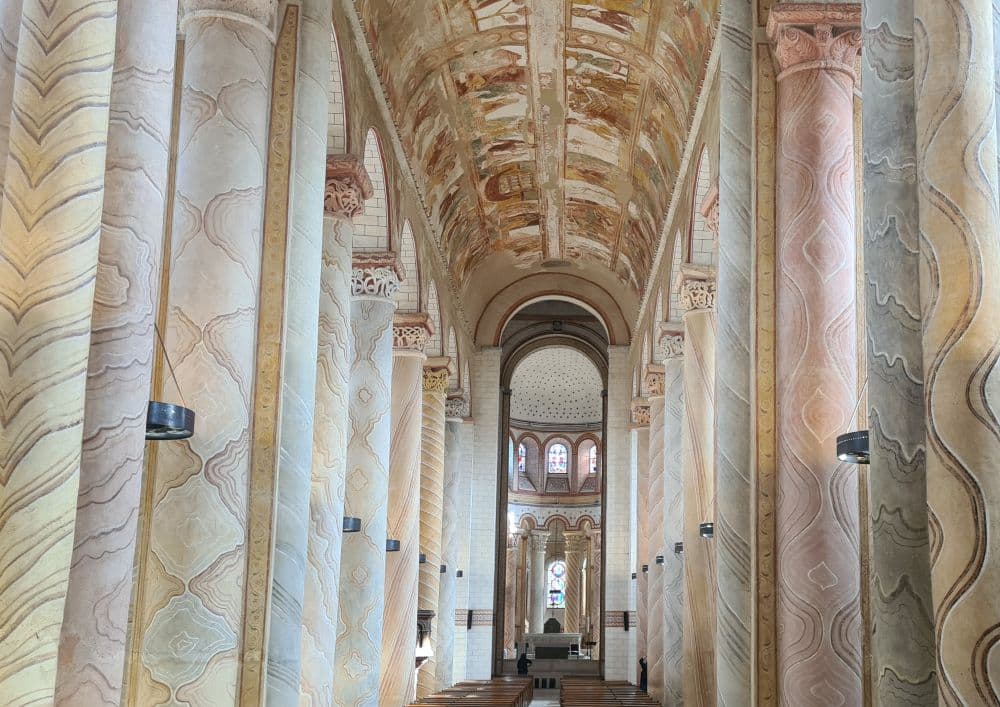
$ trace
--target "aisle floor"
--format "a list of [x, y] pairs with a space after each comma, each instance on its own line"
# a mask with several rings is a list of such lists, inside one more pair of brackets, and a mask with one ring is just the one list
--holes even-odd
[[535, 690], [532, 702], [530, 707], [558, 707], [559, 703], [559, 690]]

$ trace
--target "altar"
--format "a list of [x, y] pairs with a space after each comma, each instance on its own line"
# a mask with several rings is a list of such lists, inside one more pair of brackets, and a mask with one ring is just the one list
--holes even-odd
[[565, 659], [579, 656], [582, 640], [582, 633], [534, 633], [523, 636], [529, 653], [534, 660], [547, 659]]

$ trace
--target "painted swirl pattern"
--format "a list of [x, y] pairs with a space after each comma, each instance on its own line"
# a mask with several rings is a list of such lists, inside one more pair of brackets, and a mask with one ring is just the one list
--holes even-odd
[[685, 584], [684, 579], [684, 555], [673, 553], [673, 543], [683, 540], [685, 519], [684, 514], [685, 503], [683, 481], [683, 453], [682, 440], [685, 418], [683, 371], [683, 357], [665, 359], [665, 415], [663, 428], [664, 442], [664, 499], [663, 510], [667, 548], [665, 559], [663, 629], [663, 650], [665, 658], [664, 681], [664, 706], [677, 707], [683, 704]]
[[655, 564], [655, 557], [666, 555], [664, 492], [664, 396], [658, 395], [649, 397], [650, 417], [648, 455], [648, 490], [647, 505], [649, 517], [648, 555], [643, 564], [648, 564], [647, 581], [647, 614], [648, 618], [647, 639], [648, 689], [650, 696], [664, 704], [664, 685], [665, 667], [664, 644], [664, 613], [665, 609], [664, 578], [664, 566]]

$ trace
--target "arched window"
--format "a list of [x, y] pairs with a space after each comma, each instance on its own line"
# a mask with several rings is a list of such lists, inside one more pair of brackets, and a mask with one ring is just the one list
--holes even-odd
[[597, 472], [598, 457], [596, 445], [592, 445], [589, 450], [589, 460], [588, 458], [589, 472], [591, 474], [596, 474]]
[[519, 474], [523, 474], [526, 473], [526, 446], [522, 443], [518, 445], [517, 456], [517, 469]]
[[567, 570], [565, 562], [556, 559], [549, 567], [548, 574], [548, 597], [547, 608], [565, 608], [565, 603], [566, 599], [565, 595]]
[[557, 443], [550, 446], [547, 455], [547, 472], [550, 474], [566, 474], [568, 467], [568, 449], [563, 443]]

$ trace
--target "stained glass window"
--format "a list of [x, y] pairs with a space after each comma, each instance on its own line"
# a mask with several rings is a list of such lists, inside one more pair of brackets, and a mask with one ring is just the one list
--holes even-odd
[[566, 575], [567, 571], [565, 562], [558, 560], [552, 563], [549, 567], [548, 574], [548, 608], [565, 608]]
[[517, 467], [518, 473], [523, 474], [526, 472], [526, 448], [523, 443], [518, 446], [517, 455]]
[[566, 446], [560, 443], [550, 445], [548, 452], [547, 469], [549, 474], [563, 474], [567, 473], [568, 463], [568, 450]]
[[597, 474], [597, 461], [598, 457], [596, 445], [592, 445], [589, 450], [589, 474]]

